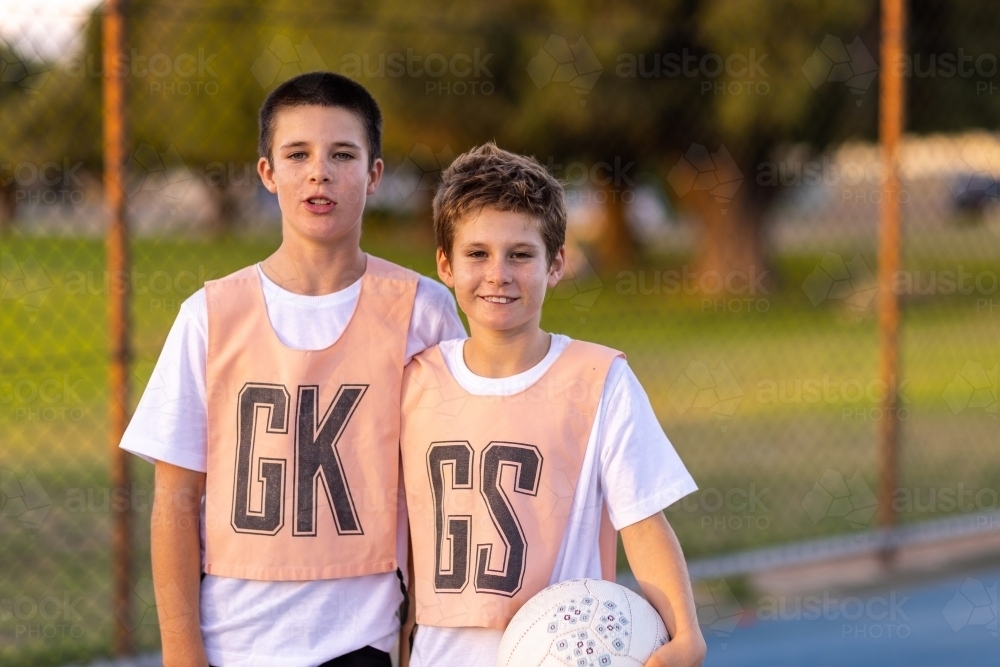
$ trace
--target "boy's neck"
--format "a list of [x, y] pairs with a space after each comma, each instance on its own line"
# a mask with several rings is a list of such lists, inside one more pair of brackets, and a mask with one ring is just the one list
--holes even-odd
[[367, 257], [358, 245], [358, 239], [344, 239], [339, 243], [328, 245], [304, 243], [297, 239], [290, 239], [286, 236], [277, 250], [262, 262], [261, 266], [266, 276], [281, 288], [296, 294], [307, 295], [321, 295], [330, 294], [346, 288], [358, 280], [366, 270]]
[[477, 376], [496, 379], [510, 377], [524, 372], [532, 368], [542, 361], [548, 353], [551, 343], [551, 335], [541, 330], [536, 323], [525, 331], [507, 332], [480, 329], [470, 322], [471, 336], [464, 343], [464, 360], [468, 369]]

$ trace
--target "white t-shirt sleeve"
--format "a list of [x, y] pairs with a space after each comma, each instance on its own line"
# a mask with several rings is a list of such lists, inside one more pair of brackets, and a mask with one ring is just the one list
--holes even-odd
[[150, 379], [120, 444], [122, 448], [150, 462], [159, 460], [181, 467], [201, 472], [206, 472], [207, 411], [206, 404], [207, 304], [203, 288], [195, 293], [182, 304], [177, 317], [167, 337]]
[[424, 276], [420, 276], [408, 333], [404, 364], [408, 364], [412, 357], [442, 341], [467, 337], [466, 331], [458, 315], [456, 303], [449, 289], [440, 282]]
[[697, 490], [697, 486], [661, 427], [644, 390], [624, 359], [618, 358], [613, 361], [606, 380], [599, 410], [598, 457], [601, 470], [600, 481], [612, 523], [617, 530], [656, 514], [683, 497]]

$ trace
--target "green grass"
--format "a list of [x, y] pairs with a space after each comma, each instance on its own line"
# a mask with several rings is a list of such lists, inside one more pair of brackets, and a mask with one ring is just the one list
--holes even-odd
[[[862, 516], [855, 526], [840, 516], [811, 519], [802, 503], [829, 469], [849, 480], [856, 472], [869, 488], [876, 490], [877, 403], [864, 394], [855, 401], [851, 391], [870, 386], [877, 373], [877, 332], [871, 313], [855, 313], [832, 300], [813, 307], [800, 287], [821, 256], [776, 257], [780, 286], [755, 297], [752, 312], [717, 311], [692, 294], [629, 294], [623, 276], [602, 276], [602, 289], [591, 307], [578, 308], [566, 298], [551, 298], [542, 324], [548, 329], [625, 350], [664, 428], [702, 489], [692, 500], [671, 508], [668, 515], [690, 558], [862, 529], [873, 524]], [[44, 299], [34, 303], [8, 288], [0, 305], [0, 411], [5, 508], [0, 524], [0, 599], [0, 663], [42, 666], [108, 652], [111, 623], [108, 550], [111, 512], [101, 503], [107, 488], [107, 351], [103, 244], [97, 240], [16, 238], [3, 240], [4, 275], [13, 280], [8, 257], [24, 270], [30, 289], [45, 288]], [[942, 396], [968, 361], [993, 370], [1000, 356], [1000, 294], [940, 294], [907, 300], [903, 324], [901, 378], [906, 381], [900, 435], [904, 522], [994, 507], [1000, 480], [997, 414], [976, 406], [954, 413]], [[133, 247], [134, 275], [144, 274], [133, 296], [133, 403], [141, 393], [180, 303], [207, 278], [221, 276], [268, 255], [275, 240], [205, 242], [138, 240]], [[378, 226], [366, 232], [365, 249], [426, 273], [433, 271], [432, 249], [425, 237]], [[734, 397], [728, 409], [712, 413], [712, 397], [687, 406], [681, 375], [707, 369], [730, 380]], [[928, 252], [926, 243], [906, 267], [933, 270], [1000, 271], [980, 243], [968, 256]], [[137, 606], [149, 599], [148, 503], [135, 507]], [[44, 516], [19, 513], [10, 479], [23, 483], [32, 474], [51, 505]], [[32, 603], [67, 597], [80, 602], [53, 621], [31, 612]], [[137, 646], [154, 647], [158, 640], [153, 612], [131, 621]], [[654, 272], [680, 268], [682, 257], [648, 259], [634, 271]], [[152, 467], [137, 461], [133, 466], [138, 491], [149, 496]], [[950, 508], [940, 494], [947, 491], [977, 493], [961, 508]], [[794, 391], [806, 382], [828, 383], [827, 398]], [[748, 493], [760, 501], [744, 507]], [[34, 257], [43, 275], [30, 268]]]

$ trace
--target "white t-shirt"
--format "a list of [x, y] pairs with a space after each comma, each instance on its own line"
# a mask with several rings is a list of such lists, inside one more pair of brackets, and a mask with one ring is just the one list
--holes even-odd
[[[610, 519], [617, 530], [651, 516], [696, 490], [697, 486], [661, 428], [645, 392], [624, 359], [618, 358], [613, 361], [604, 385], [597, 414], [589, 439], [567, 527], [549, 585], [573, 578], [602, 578], [598, 538], [603, 504], [607, 503]], [[411, 667], [494, 667], [502, 631], [488, 628], [454, 628], [418, 626], [410, 661]], [[550, 348], [545, 358], [534, 367], [518, 375], [497, 379], [480, 377], [470, 371], [464, 361], [464, 340], [448, 340], [440, 345], [446, 365], [458, 383], [470, 394], [492, 396], [511, 395], [524, 390], [539, 380], [572, 341], [566, 336], [552, 335]]]
[[[201, 623], [208, 661], [218, 667], [310, 667], [368, 645], [388, 652], [399, 633], [397, 611], [403, 596], [396, 572], [341, 579], [300, 582], [274, 582], [205, 576], [201, 585]], [[154, 371], [121, 443], [121, 447], [149, 461], [159, 460], [204, 473], [207, 459], [206, 363], [208, 316], [205, 294], [202, 288], [183, 303], [167, 338]], [[339, 292], [318, 296], [299, 295], [284, 290], [265, 276], [258, 266], [269, 320], [281, 342], [294, 349], [317, 350], [329, 347], [340, 337], [354, 313], [361, 290], [361, 279]], [[405, 361], [439, 341], [466, 336], [449, 289], [434, 280], [420, 277], [407, 337]], [[406, 507], [399, 507], [397, 555], [400, 563], [407, 563]], [[204, 516], [201, 541], [204, 546]]]

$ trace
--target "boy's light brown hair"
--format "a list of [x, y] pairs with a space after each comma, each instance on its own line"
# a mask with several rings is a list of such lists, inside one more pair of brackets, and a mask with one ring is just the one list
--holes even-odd
[[459, 155], [444, 172], [433, 202], [433, 222], [437, 245], [451, 259], [457, 225], [468, 215], [477, 213], [484, 208], [525, 214], [537, 220], [546, 250], [547, 260], [550, 265], [565, 241], [567, 214], [563, 186], [536, 159], [502, 150], [491, 141]]

